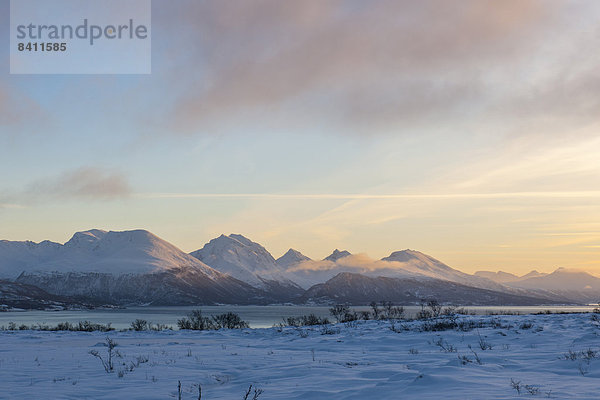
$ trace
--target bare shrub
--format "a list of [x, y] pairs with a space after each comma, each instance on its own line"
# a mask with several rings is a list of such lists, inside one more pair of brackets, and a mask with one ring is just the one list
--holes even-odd
[[334, 306], [329, 309], [330, 314], [335, 318], [338, 323], [343, 322], [344, 322], [345, 316], [350, 313], [350, 307], [346, 305], [339, 304]]
[[442, 311], [442, 306], [436, 299], [432, 299], [428, 300], [422, 299], [420, 305], [421, 309], [416, 315], [416, 319], [422, 319], [437, 318], [441, 315]]
[[198, 309], [199, 310], [194, 310], [188, 314], [186, 318], [179, 319], [177, 323], [180, 329], [191, 330], [205, 330], [214, 329], [211, 319], [202, 315], [202, 311]]
[[325, 326], [320, 329], [321, 336], [322, 335], [332, 335], [341, 333], [339, 328], [334, 328], [329, 326]]
[[564, 354], [562, 358], [566, 360], [574, 361], [577, 360], [578, 356], [578, 353], [573, 351], [574, 350], [569, 349], [567, 353]]
[[522, 386], [521, 385], [521, 381], [515, 381], [512, 377], [511, 379], [511, 387], [515, 390], [516, 390], [519, 395], [521, 394], [521, 390]]
[[468, 347], [473, 354], [477, 363], [477, 364], [481, 365], [483, 364], [480, 358], [477, 353], [473, 350], [471, 346], [469, 345]]
[[465, 355], [458, 355], [458, 358], [462, 365], [465, 365], [469, 363], [470, 363], [474, 362]]
[[283, 318], [283, 325], [286, 326], [298, 327], [307, 326], [326, 325], [331, 323], [326, 317], [320, 318], [315, 315], [311, 313], [312, 314], [296, 317], [289, 317]]
[[115, 330], [113, 329], [110, 323], [105, 325], [93, 323], [89, 321], [81, 321], [77, 323], [63, 322], [58, 323], [56, 326], [52, 326], [40, 323], [29, 326], [22, 324], [18, 326], [13, 322], [8, 323], [8, 330], [27, 330], [50, 331], [65, 331], [88, 332], [100, 331], [101, 332], [107, 332]]
[[372, 314], [374, 319], [379, 319], [381, 310], [379, 308], [376, 302], [374, 301], [373, 300], [370, 304], [370, 306], [372, 309]]
[[[253, 385], [250, 385], [244, 396], [244, 400], [249, 400], [249, 399], [253, 400], [257, 400], [259, 397], [263, 392], [263, 390], [259, 388], [254, 388], [254, 392], [252, 394], [252, 392]], [[253, 394], [252, 398], [248, 397]]]
[[383, 307], [383, 312], [382, 319], [386, 319], [388, 320], [395, 319], [399, 319], [403, 317], [405, 312], [404, 307], [400, 306], [394, 306], [392, 302], [388, 301], [385, 301], [381, 303]]
[[536, 395], [538, 394], [540, 389], [537, 386], [533, 385], [524, 385], [524, 387], [529, 394], [532, 395]]
[[104, 359], [97, 350], [92, 350], [88, 353], [100, 360], [105, 371], [105, 372], [109, 373], [114, 371], [113, 357], [115, 354], [114, 348], [119, 345], [114, 341], [111, 338], [107, 337], [104, 346], [108, 347], [107, 348], [107, 357], [108, 358]]
[[180, 329], [195, 330], [235, 329], [241, 329], [249, 327], [248, 323], [242, 320], [239, 315], [232, 312], [216, 315], [211, 318], [202, 315], [202, 311], [198, 309], [188, 314], [186, 318], [179, 319], [177, 323]]
[[131, 323], [131, 329], [135, 331], [144, 331], [148, 329], [148, 325], [149, 327], [148, 321], [141, 319], [137, 319]]
[[493, 346], [482, 337], [479, 331], [477, 331], [479, 340], [479, 345], [480, 349], [484, 351], [487, 350], [491, 350]]
[[523, 322], [519, 327], [519, 329], [526, 330], [531, 329], [533, 326], [533, 324], [529, 322]]
[[241, 319], [239, 315], [232, 312], [228, 312], [223, 314], [217, 315], [212, 317], [214, 324], [214, 329], [241, 329], [248, 328], [249, 324]]
[[435, 345], [439, 347], [441, 351], [449, 353], [451, 352], [455, 352], [457, 351], [456, 347], [455, 347], [440, 337], [437, 341], [434, 342]]

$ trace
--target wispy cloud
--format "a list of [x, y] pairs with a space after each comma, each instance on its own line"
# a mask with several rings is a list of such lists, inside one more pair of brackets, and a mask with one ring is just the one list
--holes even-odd
[[548, 188], [558, 187], [568, 192], [577, 193], [577, 189], [588, 188], [590, 183], [600, 174], [600, 160], [598, 156], [600, 149], [600, 138], [597, 134], [598, 124], [584, 130], [573, 129], [564, 134], [560, 139], [551, 140], [542, 134], [531, 134], [512, 139], [508, 146], [481, 151], [480, 159], [475, 159], [448, 173], [448, 180], [464, 179], [456, 183], [455, 190], [466, 191], [496, 191], [505, 189], [532, 188], [543, 191]]
[[18, 208], [28, 204], [69, 199], [74, 199], [98, 201], [104, 201], [129, 197], [131, 189], [127, 180], [123, 174], [94, 167], [83, 167], [68, 171], [56, 176], [37, 180], [27, 185], [25, 189], [5, 196], [4, 201], [0, 203], [0, 207], [9, 208]]
[[25, 206], [20, 204], [6, 203], [4, 203], [0, 202], [0, 209], [20, 209], [25, 208]]
[[302, 262], [290, 269], [291, 272], [304, 270], [317, 271], [327, 271], [342, 268], [359, 272], [382, 270], [387, 270], [385, 269], [403, 271], [407, 264], [394, 261], [390, 261], [376, 260], [365, 254], [354, 254], [339, 259], [334, 262], [327, 260], [311, 260]]
[[92, 167], [85, 167], [64, 173], [56, 178], [37, 182], [31, 185], [27, 193], [33, 196], [42, 196], [79, 198], [101, 200], [107, 200], [126, 197], [130, 194], [131, 190], [126, 179], [122, 174]]

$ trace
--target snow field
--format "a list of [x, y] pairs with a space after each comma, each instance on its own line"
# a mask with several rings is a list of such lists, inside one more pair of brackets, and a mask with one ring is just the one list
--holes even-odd
[[[588, 313], [563, 315], [489, 316], [459, 317], [464, 321], [482, 322], [486, 326], [468, 331], [452, 330], [436, 332], [419, 332], [420, 321], [394, 323], [394, 332], [389, 322], [372, 321], [307, 328], [278, 328], [196, 332], [188, 331], [85, 333], [68, 332], [0, 331], [0, 399], [176, 399], [178, 380], [182, 383], [182, 399], [198, 399], [198, 383], [202, 388], [202, 399], [241, 399], [250, 384], [264, 390], [258, 399], [494, 399], [515, 398], [596, 399], [600, 397], [600, 352], [599, 328]], [[100, 360], [88, 352], [95, 350], [106, 359], [106, 336], [117, 342], [113, 373], [105, 372]]]

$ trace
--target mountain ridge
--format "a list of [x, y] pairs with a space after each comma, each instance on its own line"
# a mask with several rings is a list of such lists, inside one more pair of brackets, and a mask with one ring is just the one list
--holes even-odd
[[[0, 279], [38, 287], [53, 295], [68, 296], [115, 304], [151, 304], [162, 305], [227, 303], [248, 304], [300, 303], [309, 300], [307, 293], [312, 293], [334, 278], [353, 276], [353, 281], [373, 286], [369, 289], [362, 287], [366, 293], [377, 288], [401, 287], [398, 282], [412, 282], [416, 287], [429, 285], [443, 293], [453, 287], [470, 287], [467, 291], [473, 295], [484, 293], [473, 289], [492, 291], [497, 298], [534, 298], [542, 304], [546, 302], [589, 302], [600, 298], [600, 278], [559, 269], [552, 274], [543, 274], [533, 271], [511, 282], [496, 282], [501, 279], [512, 280], [515, 275], [482, 271], [469, 275], [419, 251], [408, 249], [393, 252], [379, 260], [374, 260], [363, 254], [352, 254], [345, 250], [336, 249], [324, 260], [313, 260], [291, 248], [277, 260], [261, 245], [240, 234], [221, 235], [211, 240], [201, 248], [189, 254], [146, 230], [114, 231], [91, 229], [75, 233], [65, 244], [46, 241], [36, 243], [28, 241], [18, 242], [0, 240]], [[565, 276], [577, 277], [579, 283], [572, 287], [559, 287]], [[580, 283], [586, 281], [595, 283], [588, 288]], [[358, 290], [358, 288], [348, 287], [342, 290]]]

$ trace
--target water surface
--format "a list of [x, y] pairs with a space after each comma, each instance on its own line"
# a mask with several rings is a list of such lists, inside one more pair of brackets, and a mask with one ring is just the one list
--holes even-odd
[[[216, 306], [129, 307], [124, 309], [102, 309], [79, 311], [34, 311], [0, 312], [0, 326], [7, 326], [9, 322], [29, 325], [41, 323], [51, 325], [66, 321], [74, 323], [86, 320], [96, 323], [106, 324], [111, 323], [114, 328], [119, 329], [129, 328], [132, 321], [136, 319], [143, 319], [153, 323], [167, 324], [177, 328], [177, 320], [185, 316], [192, 310], [201, 309], [204, 314], [208, 316], [231, 311], [239, 314], [241, 318], [249, 323], [251, 328], [261, 328], [270, 327], [281, 322], [284, 317], [307, 315], [312, 313], [320, 317], [330, 317], [329, 307], [321, 306], [235, 306], [224, 305]], [[478, 315], [506, 312], [525, 314], [540, 312], [547, 310], [555, 312], [591, 312], [596, 306], [525, 306], [519, 307], [489, 306], [466, 307], [466, 309]], [[407, 306], [405, 315], [409, 317], [414, 316], [421, 308], [417, 306]], [[358, 311], [369, 310], [369, 307], [351, 307]]]

